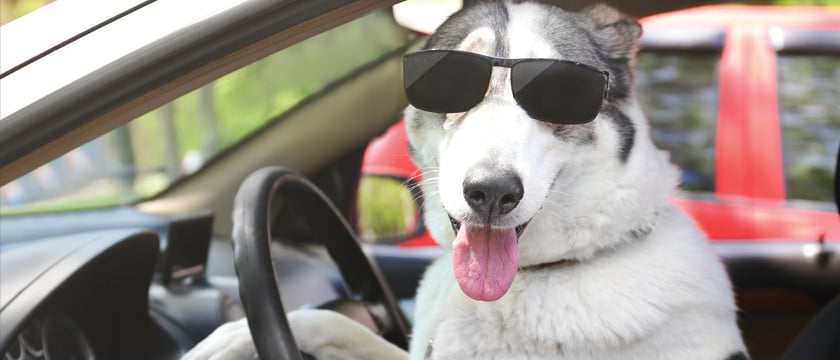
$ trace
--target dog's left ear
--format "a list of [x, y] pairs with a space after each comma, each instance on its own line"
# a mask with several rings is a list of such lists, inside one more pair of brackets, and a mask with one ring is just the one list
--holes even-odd
[[584, 8], [580, 10], [584, 19], [587, 19], [590, 26], [590, 33], [595, 37], [596, 43], [603, 45], [609, 57], [614, 58], [631, 58], [637, 50], [639, 41], [642, 34], [642, 28], [639, 22], [635, 19], [627, 16], [615, 9], [607, 5], [598, 3]]

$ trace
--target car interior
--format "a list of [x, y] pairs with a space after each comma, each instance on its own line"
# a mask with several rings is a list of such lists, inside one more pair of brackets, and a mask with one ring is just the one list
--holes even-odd
[[[303, 307], [328, 307], [354, 318], [404, 349], [413, 319], [413, 297], [424, 270], [443, 250], [434, 246], [410, 247], [399, 244], [417, 233], [368, 238], [360, 227], [359, 189], [366, 176], [361, 170], [368, 144], [401, 119], [406, 103], [402, 82], [403, 54], [421, 46], [426, 36], [397, 24], [389, 7], [376, 10], [350, 5], [320, 28], [307, 28], [275, 44], [268, 57], [238, 54], [237, 62], [246, 66], [219, 65], [218, 76], [207, 70], [202, 86], [137, 100], [149, 103], [121, 109], [130, 114], [122, 127], [84, 128], [90, 141], [71, 140], [85, 145], [68, 147], [64, 157], [2, 180], [4, 199], [0, 220], [0, 346], [6, 360], [54, 358], [44, 354], [65, 354], [67, 358], [100, 359], [176, 359], [222, 324], [248, 315], [260, 354], [265, 358], [299, 358], [284, 312]], [[824, 358], [840, 353], [840, 345], [827, 337], [840, 331], [837, 296], [840, 292], [840, 262], [836, 238], [819, 238], [807, 243], [777, 239], [716, 241], [712, 244], [726, 266], [736, 289], [740, 326], [753, 359], [790, 358]], [[62, 195], [57, 205], [46, 205], [47, 194], [28, 208], [15, 206], [14, 198], [44, 184], [76, 182], [72, 192], [108, 196], [81, 204], [77, 195]], [[840, 208], [840, 151], [837, 148], [833, 196]], [[119, 164], [96, 174], [85, 163]], [[202, 113], [203, 96], [208, 96], [215, 113]], [[128, 150], [119, 147], [120, 139], [131, 142]], [[103, 149], [116, 149], [116, 160]], [[422, 201], [422, 194], [414, 194], [411, 200]], [[320, 30], [346, 22], [331, 30]]]

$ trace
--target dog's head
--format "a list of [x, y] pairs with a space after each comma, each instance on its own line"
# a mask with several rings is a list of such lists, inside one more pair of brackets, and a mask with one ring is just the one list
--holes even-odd
[[[639, 23], [602, 4], [572, 11], [537, 3], [483, 2], [453, 14], [428, 41], [427, 49], [456, 50], [507, 59], [560, 59], [585, 64], [588, 70], [609, 72], [606, 93], [587, 122], [568, 124], [562, 118], [538, 119], [515, 95], [510, 66], [493, 66], [488, 88], [478, 103], [463, 112], [445, 113], [420, 110], [410, 105], [405, 114], [413, 158], [423, 172], [426, 222], [433, 236], [443, 247], [452, 248], [455, 274], [464, 293], [477, 300], [495, 300], [505, 294], [518, 270], [565, 259], [583, 259], [604, 248], [612, 246], [649, 227], [658, 206], [666, 200], [675, 182], [675, 173], [650, 143], [645, 122], [632, 97], [632, 64], [641, 30]], [[560, 97], [579, 98], [577, 93], [547, 94], [569, 109], [578, 105]]]

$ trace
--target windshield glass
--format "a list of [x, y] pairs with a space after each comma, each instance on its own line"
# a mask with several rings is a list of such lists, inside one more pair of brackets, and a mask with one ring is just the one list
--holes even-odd
[[163, 191], [180, 179], [200, 170], [208, 161], [246, 139], [257, 130], [281, 116], [298, 104], [337, 81], [352, 75], [355, 70], [403, 46], [409, 39], [408, 32], [398, 26], [388, 12], [377, 12], [364, 17], [290, 47], [216, 80], [134, 120], [130, 123], [73, 150], [61, 157], [0, 188], [0, 214], [9, 215], [69, 210], [120, 205], [151, 197]]

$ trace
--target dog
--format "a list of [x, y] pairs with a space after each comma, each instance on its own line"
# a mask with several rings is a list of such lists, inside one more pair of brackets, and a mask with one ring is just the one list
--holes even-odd
[[[489, 1], [476, 3], [449, 17], [429, 39], [425, 50], [406, 56], [405, 81], [410, 104], [405, 113], [411, 156], [423, 173], [424, 215], [429, 232], [446, 251], [426, 270], [417, 293], [415, 322], [408, 354], [350, 320], [324, 310], [299, 310], [288, 315], [301, 350], [323, 359], [748, 359], [737, 323], [734, 296], [727, 274], [702, 233], [688, 217], [668, 202], [677, 186], [678, 170], [650, 139], [648, 125], [633, 93], [633, 64], [642, 30], [638, 22], [601, 3], [573, 11], [527, 1]], [[228, 336], [247, 339], [247, 323], [241, 321], [221, 330]], [[251, 342], [240, 341], [237, 355], [254, 356]]]

